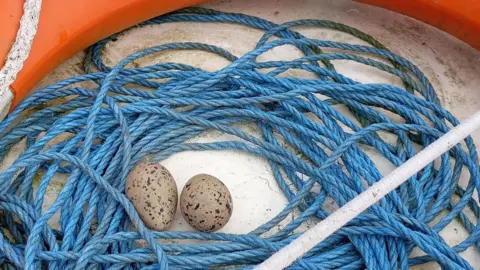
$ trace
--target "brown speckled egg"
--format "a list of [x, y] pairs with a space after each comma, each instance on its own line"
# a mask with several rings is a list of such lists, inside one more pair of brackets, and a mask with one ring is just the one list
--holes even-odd
[[127, 179], [126, 190], [126, 194], [132, 203], [147, 227], [158, 231], [167, 229], [172, 223], [177, 207], [178, 193], [176, 184], [170, 172], [164, 167], [157, 163], [139, 163], [130, 173]]
[[180, 198], [180, 209], [186, 221], [194, 228], [203, 232], [210, 232], [218, 230], [224, 226], [229, 220], [232, 214], [233, 207], [231, 194], [226, 186], [218, 179], [213, 176], [205, 174], [200, 174], [191, 178], [186, 184], [182, 191]]

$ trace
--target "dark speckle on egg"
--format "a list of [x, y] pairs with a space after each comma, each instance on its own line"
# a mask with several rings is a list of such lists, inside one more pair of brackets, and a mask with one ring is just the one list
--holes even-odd
[[180, 208], [185, 219], [192, 227], [200, 231], [207, 232], [215, 231], [221, 229], [229, 220], [232, 214], [232, 197], [227, 187], [218, 179], [213, 176], [205, 174], [201, 174], [193, 177], [189, 180], [183, 189], [180, 198]]
[[176, 211], [178, 197], [176, 184], [172, 176], [165, 167], [156, 163], [141, 163], [134, 168], [130, 173], [127, 179], [126, 189], [126, 195], [132, 202], [135, 208], [145, 224], [148, 228], [159, 231], [167, 229], [172, 222]]

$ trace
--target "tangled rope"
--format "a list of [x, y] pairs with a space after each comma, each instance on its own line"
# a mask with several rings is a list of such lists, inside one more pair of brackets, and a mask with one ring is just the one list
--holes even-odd
[[[85, 73], [44, 88], [27, 97], [0, 125], [0, 156], [3, 160], [11, 148], [22, 140], [26, 141], [26, 150], [0, 176], [0, 206], [1, 212], [0, 263], [8, 269], [98, 269], [202, 269], [225, 266], [250, 269], [299, 236], [295, 229], [308, 220], [321, 220], [330, 214], [323, 205], [328, 197], [341, 206], [381, 178], [381, 174], [364, 149], [373, 149], [391, 163], [398, 166], [454, 126], [459, 122], [441, 106], [433, 88], [422, 72], [409, 61], [391, 52], [370, 36], [346, 25], [320, 20], [301, 20], [278, 25], [256, 17], [191, 7], [140, 24], [147, 25], [175, 22], [221, 22], [236, 23], [266, 31], [253, 51], [238, 57], [217, 46], [193, 42], [162, 44], [130, 55], [111, 68], [102, 63], [102, 50], [112, 37], [93, 45], [85, 62]], [[321, 243], [292, 265], [290, 269], [406, 269], [410, 266], [435, 260], [446, 269], [474, 269], [459, 253], [474, 245], [480, 248], [479, 205], [472, 195], [480, 187], [477, 152], [473, 140], [468, 136], [464, 146], [457, 145], [436, 164], [432, 164]], [[156, 232], [147, 229], [124, 194], [125, 181], [130, 169], [144, 157], [159, 161], [181, 151], [221, 150], [235, 149], [265, 158], [269, 163], [274, 176], [289, 203], [277, 216], [248, 234], [241, 235], [220, 233]], [[167, 62], [129, 69], [125, 66], [138, 58], [172, 50], [202, 50], [217, 54], [232, 62], [217, 72], [208, 72], [186, 64]], [[335, 71], [332, 60], [350, 60], [395, 75], [403, 81], [405, 88], [385, 84], [362, 84]], [[327, 28], [348, 33], [370, 44], [366, 46], [306, 38], [290, 28], [298, 26]], [[270, 50], [283, 45], [296, 46], [305, 56], [291, 61], [257, 61], [257, 57]], [[455, 219], [459, 220], [470, 235], [460, 243], [450, 248], [438, 233]], [[49, 210], [41, 211], [46, 191], [56, 173], [68, 173], [68, 179]], [[190, 143], [186, 141], [208, 130], [217, 130], [237, 136], [238, 140], [209, 143]], [[254, 123], [262, 130], [260, 138], [236, 128], [235, 123]], [[269, 231], [296, 208], [301, 214], [276, 233]], [[279, 76], [287, 70], [306, 70], [317, 77], [313, 79]], [[160, 243], [160, 240], [192, 239], [209, 241], [191, 245]], [[47, 223], [57, 213], [61, 213], [57, 230]], [[412, 258], [408, 256], [416, 246], [427, 255]], [[458, 185], [461, 174], [469, 176], [468, 185], [463, 188]], [[344, 115], [337, 109], [346, 105], [356, 119]], [[384, 132], [396, 137], [395, 144], [384, 139]], [[89, 88], [78, 86], [82, 82], [94, 82], [97, 86]], [[401, 122], [391, 120], [386, 111], [402, 118]], [[463, 211], [468, 208], [476, 217], [472, 221]], [[149, 243], [148, 248], [137, 244], [141, 238]], [[33, 189], [35, 177], [40, 178], [38, 188]], [[317, 182], [321, 191], [313, 188]], [[325, 47], [336, 51], [324, 52]]]

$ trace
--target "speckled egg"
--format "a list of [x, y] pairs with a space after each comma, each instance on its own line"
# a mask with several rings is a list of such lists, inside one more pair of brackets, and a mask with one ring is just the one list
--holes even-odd
[[147, 227], [158, 231], [167, 229], [172, 223], [177, 207], [178, 195], [176, 183], [168, 170], [158, 163], [139, 163], [130, 173], [127, 179], [126, 190], [126, 194], [132, 203]]
[[200, 174], [191, 178], [186, 184], [182, 191], [180, 198], [180, 209], [186, 221], [194, 228], [203, 232], [210, 232], [218, 230], [224, 226], [229, 220], [232, 214], [233, 209], [232, 198], [228, 189], [220, 180], [213, 176], [205, 174]]

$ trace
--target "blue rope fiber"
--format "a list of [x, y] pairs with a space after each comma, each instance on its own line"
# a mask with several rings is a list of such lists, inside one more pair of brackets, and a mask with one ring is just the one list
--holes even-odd
[[[46, 87], [32, 94], [16, 107], [0, 125], [0, 159], [4, 160], [10, 149], [25, 138], [27, 148], [0, 176], [0, 263], [4, 269], [204, 269], [223, 266], [250, 269], [299, 236], [297, 228], [308, 220], [320, 221], [329, 215], [324, 203], [328, 197], [341, 206], [383, 177], [365, 151], [365, 147], [375, 150], [393, 165], [398, 166], [459, 122], [441, 106], [432, 85], [420, 70], [409, 61], [391, 52], [370, 36], [346, 25], [320, 20], [300, 20], [279, 25], [256, 17], [191, 7], [144, 22], [140, 26], [179, 22], [204, 22], [235, 23], [265, 31], [254, 50], [238, 57], [217, 46], [193, 42], [163, 44], [134, 53], [110, 68], [102, 62], [102, 52], [106, 44], [117, 37], [110, 37], [92, 46], [85, 62], [85, 73]], [[289, 269], [406, 269], [410, 266], [436, 260], [444, 269], [474, 269], [459, 253], [472, 246], [480, 248], [479, 205], [473, 197], [480, 187], [477, 150], [471, 137], [440, 158], [438, 164], [431, 164], [291, 265]], [[147, 229], [124, 193], [126, 177], [133, 166], [147, 156], [158, 162], [180, 151], [239, 150], [267, 159], [278, 185], [289, 202], [281, 213], [249, 234], [240, 235], [223, 233], [155, 232]], [[216, 54], [230, 61], [229, 65], [215, 72], [209, 72], [186, 64], [166, 62], [143, 67], [125, 68], [132, 61], [153, 54], [174, 50], [202, 50]], [[404, 87], [385, 84], [362, 84], [335, 71], [332, 59], [353, 61], [395, 75], [403, 81]], [[344, 32], [363, 40], [367, 46], [306, 38], [290, 28], [298, 26], [326, 28]], [[305, 56], [291, 61], [257, 61], [257, 57], [270, 50], [285, 45], [296, 46]], [[469, 236], [450, 248], [438, 233], [455, 219], [462, 223]], [[42, 210], [44, 197], [55, 173], [67, 173], [69, 177], [49, 210]], [[207, 130], [216, 130], [237, 136], [239, 140], [208, 143], [186, 143]], [[261, 137], [254, 136], [236, 128], [235, 123], [254, 123], [261, 130]], [[278, 232], [269, 231], [296, 208], [301, 213]], [[316, 76], [311, 79], [279, 76], [288, 70], [304, 70]], [[187, 239], [206, 240], [200, 244], [160, 244], [159, 239]], [[56, 213], [61, 213], [57, 230], [47, 223]], [[344, 116], [338, 109], [346, 106], [356, 118]], [[424, 256], [408, 257], [416, 246], [423, 251]], [[397, 139], [395, 143], [387, 142], [381, 133], [389, 133]], [[463, 173], [469, 183], [462, 188], [458, 180]], [[81, 82], [93, 82], [96, 86], [89, 88], [77, 86]], [[386, 110], [402, 118], [401, 122], [391, 120]], [[148, 241], [148, 247], [136, 246], [139, 239]], [[465, 213], [466, 208], [476, 216], [472, 221]], [[64, 132], [71, 135], [61, 140], [56, 137]], [[34, 181], [39, 178], [38, 187], [34, 189]], [[320, 189], [311, 189], [316, 182]]]

